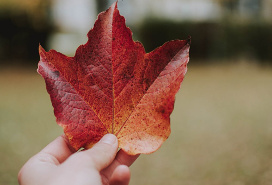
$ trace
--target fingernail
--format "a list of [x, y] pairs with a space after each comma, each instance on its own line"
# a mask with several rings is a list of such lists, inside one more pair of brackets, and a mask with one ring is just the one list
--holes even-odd
[[114, 144], [115, 143], [117, 139], [115, 135], [111, 134], [105, 134], [107, 135], [103, 136], [101, 140], [100, 141], [100, 142], [110, 144]]

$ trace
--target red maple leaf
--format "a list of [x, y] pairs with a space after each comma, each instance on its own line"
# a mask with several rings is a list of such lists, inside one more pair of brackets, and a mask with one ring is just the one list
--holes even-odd
[[99, 14], [93, 29], [88, 34], [88, 42], [84, 45], [79, 46], [74, 57], [68, 57], [53, 50], [46, 52], [40, 45], [40, 61], [38, 67], [38, 71], [45, 79], [47, 90], [50, 95], [55, 115], [57, 119], [57, 123], [62, 126], [66, 135], [69, 139], [70, 143], [76, 150], [82, 147], [89, 148], [98, 141], [107, 133], [112, 133], [116, 135], [118, 139], [120, 147], [129, 154], [146, 153], [155, 152], [168, 137], [170, 133], [170, 115], [174, 107], [175, 95], [179, 89], [182, 81], [187, 70], [187, 64], [189, 60], [189, 55], [190, 39], [186, 40], [178, 40], [167, 42], [162, 46], [149, 53], [145, 53], [144, 48], [141, 43], [132, 41], [132, 34], [130, 29], [126, 27], [124, 17], [120, 16], [116, 2], [108, 10]]

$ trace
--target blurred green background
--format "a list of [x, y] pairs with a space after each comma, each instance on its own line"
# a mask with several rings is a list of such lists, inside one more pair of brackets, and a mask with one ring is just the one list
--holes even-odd
[[[125, 16], [128, 26], [132, 29], [134, 39], [142, 42], [148, 52], [169, 40], [176, 39], [185, 39], [190, 35], [192, 39], [188, 71], [180, 90], [176, 97], [175, 109], [171, 117], [171, 124], [172, 132], [169, 138], [157, 152], [149, 155], [141, 155], [131, 168], [132, 172], [131, 184], [160, 185], [168, 184], [201, 185], [268, 185], [272, 183], [272, 97], [272, 0], [126, 0], [118, 3], [121, 14]], [[108, 8], [113, 1], [99, 0], [53, 0], [49, 1], [35, 0], [0, 0], [0, 161], [0, 185], [17, 184], [17, 174], [22, 165], [32, 156], [39, 151], [51, 141], [62, 133], [62, 129], [56, 124], [49, 96], [46, 91], [44, 81], [36, 72], [37, 64], [39, 60], [38, 49], [39, 43], [47, 49], [55, 49], [73, 57], [76, 48], [87, 41], [86, 34], [92, 26], [99, 12]]]

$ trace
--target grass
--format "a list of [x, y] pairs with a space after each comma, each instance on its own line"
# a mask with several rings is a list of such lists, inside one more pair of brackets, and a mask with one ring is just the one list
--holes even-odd
[[[132, 174], [131, 185], [174, 185], [178, 184], [189, 185], [267, 185], [272, 183], [272, 118], [271, 114], [272, 106], [272, 69], [258, 66], [251, 64], [237, 63], [239, 64], [200, 66], [190, 66], [187, 74], [179, 92], [176, 97], [175, 109], [171, 117], [171, 124], [172, 132], [169, 138], [157, 152], [149, 155], [141, 155], [131, 168]], [[56, 137], [62, 133], [61, 128], [56, 125], [50, 100], [45, 88], [44, 80], [32, 69], [25, 70], [19, 69], [0, 69], [0, 157], [1, 161], [0, 170], [0, 185], [17, 184], [17, 174], [19, 169], [28, 159]]]

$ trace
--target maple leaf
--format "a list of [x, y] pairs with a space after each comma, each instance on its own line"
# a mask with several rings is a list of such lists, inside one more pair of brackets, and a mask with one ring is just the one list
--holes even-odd
[[68, 57], [54, 50], [47, 52], [40, 46], [39, 50], [40, 56], [40, 61], [38, 65], [38, 71], [45, 79], [47, 90], [50, 95], [56, 118], [58, 124], [63, 127], [65, 133], [68, 138], [71, 145], [77, 150], [82, 147], [89, 148], [103, 137], [106, 133], [112, 133], [116, 135], [119, 143], [119, 147], [129, 154], [147, 153], [151, 153], [157, 150], [168, 137], [170, 133], [170, 114], [172, 113], [176, 94], [187, 70], [187, 64], [189, 60], [189, 55], [190, 39], [186, 40], [178, 40], [167, 42], [162, 46], [149, 53], [145, 53], [144, 48], [140, 42], [134, 42], [132, 39], [132, 32], [125, 24], [125, 18], [119, 14], [116, 1], [108, 10], [99, 14], [98, 18], [93, 28], [88, 33], [88, 42], [84, 45], [79, 46], [74, 57]]

